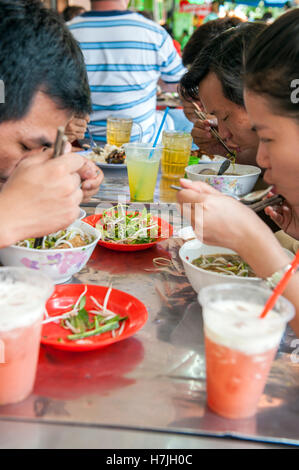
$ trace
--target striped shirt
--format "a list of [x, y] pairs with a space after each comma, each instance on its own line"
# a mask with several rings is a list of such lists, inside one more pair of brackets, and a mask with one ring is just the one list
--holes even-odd
[[[144, 141], [150, 141], [157, 131], [156, 112], [156, 89], [159, 78], [168, 83], [178, 83], [185, 71], [180, 58], [175, 49], [171, 38], [165, 30], [159, 25], [139, 14], [129, 11], [91, 11], [73, 19], [68, 25], [75, 38], [79, 43], [84, 55], [92, 98], [93, 111], [90, 124], [92, 133], [96, 131], [95, 140], [106, 143], [106, 120], [109, 115], [130, 117], [142, 127]], [[133, 126], [131, 141], [138, 140], [138, 127]]]

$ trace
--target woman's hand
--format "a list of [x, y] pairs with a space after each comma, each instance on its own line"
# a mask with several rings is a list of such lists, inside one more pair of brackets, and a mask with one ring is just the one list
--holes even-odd
[[[290, 236], [296, 239], [299, 239], [299, 220], [298, 216], [290, 205], [285, 201], [284, 201], [282, 205], [276, 206], [270, 206], [265, 208], [265, 212], [282, 230]], [[274, 194], [270, 192], [267, 196], [267, 198], [272, 197]]]
[[249, 224], [255, 224], [259, 225], [259, 220], [255, 213], [231, 197], [226, 196], [221, 193], [206, 183], [192, 181], [182, 179], [181, 186], [185, 189], [178, 192], [177, 198], [180, 204], [183, 215], [189, 219], [197, 236], [205, 243], [212, 245], [217, 245], [229, 248], [235, 251], [239, 250], [240, 246], [244, 240], [244, 228]]
[[185, 189], [178, 192], [178, 202], [180, 203], [182, 212], [191, 222], [196, 234], [200, 240], [207, 244], [228, 248], [238, 253], [252, 268], [259, 277], [266, 278], [288, 263], [288, 256], [283, 249], [267, 225], [248, 207], [231, 197], [226, 196], [205, 183], [188, 181], [183, 179], [180, 184]]

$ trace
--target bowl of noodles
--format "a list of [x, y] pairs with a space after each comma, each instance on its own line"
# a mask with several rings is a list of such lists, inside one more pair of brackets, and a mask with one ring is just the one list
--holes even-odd
[[33, 238], [21, 241], [16, 244], [0, 250], [0, 260], [3, 265], [25, 267], [41, 272], [47, 275], [57, 284], [68, 281], [72, 276], [80, 271], [87, 263], [101, 235], [95, 228], [80, 220], [76, 220], [74, 223], [64, 230], [59, 231], [42, 238], [41, 243], [37, 248], [34, 248], [35, 239]]
[[[255, 285], [263, 282], [262, 278], [258, 278], [252, 269], [238, 254], [231, 250], [226, 248], [203, 244], [199, 239], [194, 239], [185, 243], [179, 251], [179, 255], [183, 263], [186, 275], [194, 290], [198, 293], [203, 287], [215, 284], [224, 283], [243, 283], [246, 285]], [[294, 256], [289, 250], [285, 250], [291, 260]]]
[[187, 277], [194, 290], [198, 293], [200, 289], [206, 286], [220, 283], [235, 282], [242, 282], [253, 285], [261, 282], [261, 279], [257, 277], [250, 267], [234, 252], [226, 248], [206, 245], [197, 240], [192, 240], [185, 243], [181, 248], [179, 254], [184, 266]]

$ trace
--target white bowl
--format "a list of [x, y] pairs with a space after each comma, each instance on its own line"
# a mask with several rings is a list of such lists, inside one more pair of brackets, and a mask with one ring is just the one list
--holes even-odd
[[[231, 276], [210, 271], [205, 270], [192, 264], [192, 261], [198, 258], [202, 255], [215, 254], [236, 254], [235, 252], [226, 248], [206, 245], [196, 239], [186, 242], [180, 249], [179, 254], [184, 266], [185, 272], [189, 281], [193, 288], [197, 293], [204, 287], [215, 284], [226, 283], [243, 283], [247, 285], [256, 285], [263, 282], [262, 278], [254, 277], [249, 278], [247, 277]], [[290, 261], [295, 255], [285, 248], [285, 252], [289, 255]]]
[[203, 255], [210, 254], [236, 254], [234, 251], [221, 247], [205, 245], [196, 239], [187, 242], [180, 248], [179, 255], [183, 263], [187, 277], [194, 290], [198, 293], [201, 288], [211, 285], [221, 283], [238, 283], [242, 282], [247, 284], [254, 285], [261, 282], [261, 278], [247, 278], [234, 276], [230, 276], [225, 274], [220, 274], [202, 269], [192, 264], [192, 261]]
[[[218, 171], [221, 165], [221, 161], [217, 163], [209, 163], [193, 165], [186, 167], [185, 170], [188, 178], [193, 181], [202, 181], [209, 184], [221, 192], [237, 196], [244, 196], [252, 191], [261, 172], [260, 168], [254, 166], [237, 164], [234, 165], [234, 171], [238, 175], [227, 175], [225, 174], [220, 176], [214, 175], [199, 174], [200, 171], [204, 169], [211, 169]], [[232, 172], [232, 168], [231, 166], [227, 172]]]
[[101, 235], [95, 228], [77, 219], [70, 227], [77, 227], [94, 237], [94, 241], [90, 244], [82, 247], [63, 249], [58, 249], [38, 250], [14, 245], [0, 250], [0, 261], [5, 266], [13, 266], [26, 267], [43, 273], [47, 275], [57, 284], [66, 282], [75, 274], [79, 272], [87, 263]]

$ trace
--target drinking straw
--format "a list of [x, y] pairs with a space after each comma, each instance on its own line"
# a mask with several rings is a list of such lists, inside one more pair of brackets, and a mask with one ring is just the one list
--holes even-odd
[[154, 150], [156, 146], [160, 136], [162, 130], [168, 113], [169, 111], [169, 107], [166, 107], [161, 123], [156, 136], [155, 140], [153, 144], [153, 148], [150, 153], [149, 158], [150, 159], [151, 159], [154, 153]]
[[272, 309], [276, 302], [278, 298], [283, 292], [285, 290], [286, 286], [294, 272], [295, 272], [299, 264], [299, 250], [298, 250], [294, 259], [291, 264], [289, 269], [286, 272], [283, 277], [277, 285], [273, 292], [273, 293], [268, 300], [261, 315], [260, 316], [261, 319], [265, 317], [270, 310]]

